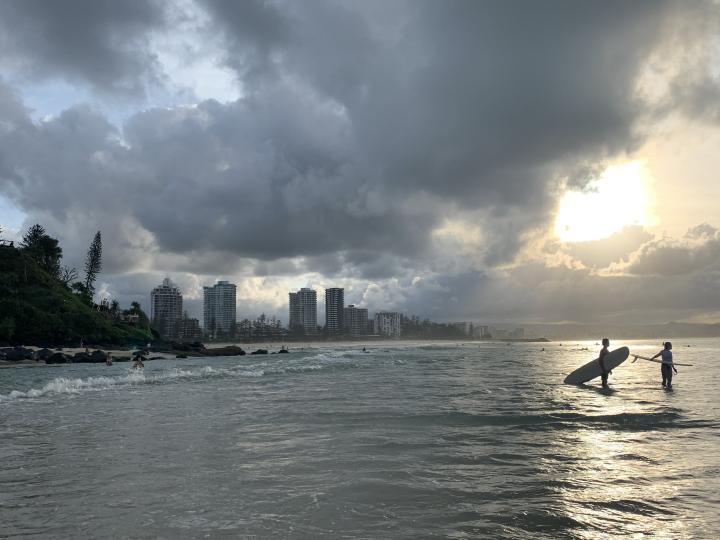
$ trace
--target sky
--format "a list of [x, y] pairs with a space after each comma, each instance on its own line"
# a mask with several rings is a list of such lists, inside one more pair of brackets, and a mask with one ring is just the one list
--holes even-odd
[[720, 65], [720, 4], [710, 1], [452, 1], [195, 0], [118, 2], [111, 0], [8, 0], [0, 2], [0, 213], [1, 236], [16, 239], [35, 222], [61, 241], [65, 263], [80, 269], [94, 232], [102, 231], [104, 254], [97, 295], [149, 306], [149, 291], [167, 276], [180, 286], [190, 315], [201, 315], [202, 287], [226, 278], [238, 284], [238, 317], [275, 314], [287, 323], [288, 291], [303, 287], [345, 287], [346, 303], [449, 321], [552, 323], [557, 322], [650, 324], [668, 321], [720, 322]]

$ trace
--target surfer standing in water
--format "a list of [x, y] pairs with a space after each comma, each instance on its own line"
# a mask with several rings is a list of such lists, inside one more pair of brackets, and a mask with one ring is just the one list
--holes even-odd
[[664, 343], [664, 349], [651, 358], [655, 360], [658, 356], [662, 357], [661, 369], [662, 379], [662, 386], [669, 389], [672, 388], [672, 383], [673, 371], [677, 374], [677, 369], [673, 366], [672, 343], [668, 341]]
[[601, 377], [602, 379], [602, 387], [608, 388], [608, 377], [611, 371], [606, 370], [604, 363], [604, 358], [609, 352], [609, 348], [610, 342], [608, 338], [603, 338], [602, 343], [603, 346], [599, 354], [599, 358], [598, 359], [600, 367], [602, 371]]

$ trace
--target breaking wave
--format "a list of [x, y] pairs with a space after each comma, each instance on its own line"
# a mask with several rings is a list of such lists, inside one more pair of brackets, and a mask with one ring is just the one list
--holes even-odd
[[161, 371], [143, 370], [133, 370], [127, 373], [110, 376], [97, 376], [82, 378], [56, 377], [40, 388], [33, 388], [26, 390], [13, 390], [6, 394], [0, 394], [0, 403], [26, 399], [34, 399], [63, 394], [78, 394], [126, 386], [162, 384], [178, 380], [195, 380], [226, 377], [241, 378], [255, 378], [288, 374], [298, 374], [326, 370], [353, 369], [361, 367], [357, 361], [358, 355], [353, 352], [334, 351], [319, 353], [312, 356], [293, 359], [282, 363], [269, 361], [255, 362], [251, 364], [195, 367], [187, 366], [181, 368], [177, 367]]

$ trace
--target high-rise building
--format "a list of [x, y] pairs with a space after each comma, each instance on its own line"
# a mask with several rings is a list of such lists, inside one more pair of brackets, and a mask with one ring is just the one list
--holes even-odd
[[214, 337], [223, 334], [227, 335], [232, 332], [236, 319], [236, 285], [225, 281], [219, 281], [213, 287], [203, 287], [204, 296], [203, 315], [204, 331]]
[[338, 334], [342, 332], [344, 327], [343, 319], [344, 315], [344, 288], [330, 288], [325, 290], [326, 314], [326, 330], [328, 334]]
[[394, 312], [386, 312], [382, 311], [375, 314], [375, 332], [380, 335], [397, 338], [401, 337], [400, 313]]
[[345, 332], [353, 336], [366, 335], [368, 332], [368, 312], [367, 308], [358, 308], [353, 305], [350, 305], [344, 309], [344, 315], [343, 319]]
[[179, 322], [182, 316], [182, 296], [178, 288], [166, 277], [162, 283], [151, 291], [151, 321], [153, 326], [159, 333], [163, 339], [174, 339], [177, 335]]
[[312, 335], [317, 333], [317, 294], [315, 290], [307, 288], [301, 288], [297, 293], [289, 292], [289, 328], [291, 332], [298, 333], [300, 332], [307, 335]]

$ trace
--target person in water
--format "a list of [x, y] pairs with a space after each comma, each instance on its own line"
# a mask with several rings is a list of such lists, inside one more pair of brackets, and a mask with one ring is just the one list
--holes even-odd
[[604, 358], [609, 352], [609, 348], [610, 342], [608, 338], [603, 338], [602, 343], [603, 346], [599, 354], [599, 358], [598, 359], [602, 373], [601, 372], [602, 385], [604, 388], [608, 388], [608, 377], [611, 372], [610, 370], [607, 370], [604, 364]]
[[672, 343], [668, 341], [664, 343], [664, 349], [662, 350], [652, 357], [652, 360], [660, 356], [662, 359], [661, 368], [662, 382], [662, 386], [668, 388], [672, 388], [672, 383], [673, 371], [677, 374], [677, 369], [673, 366]]
[[136, 356], [132, 367], [135, 369], [144, 368], [144, 364], [141, 356]]

